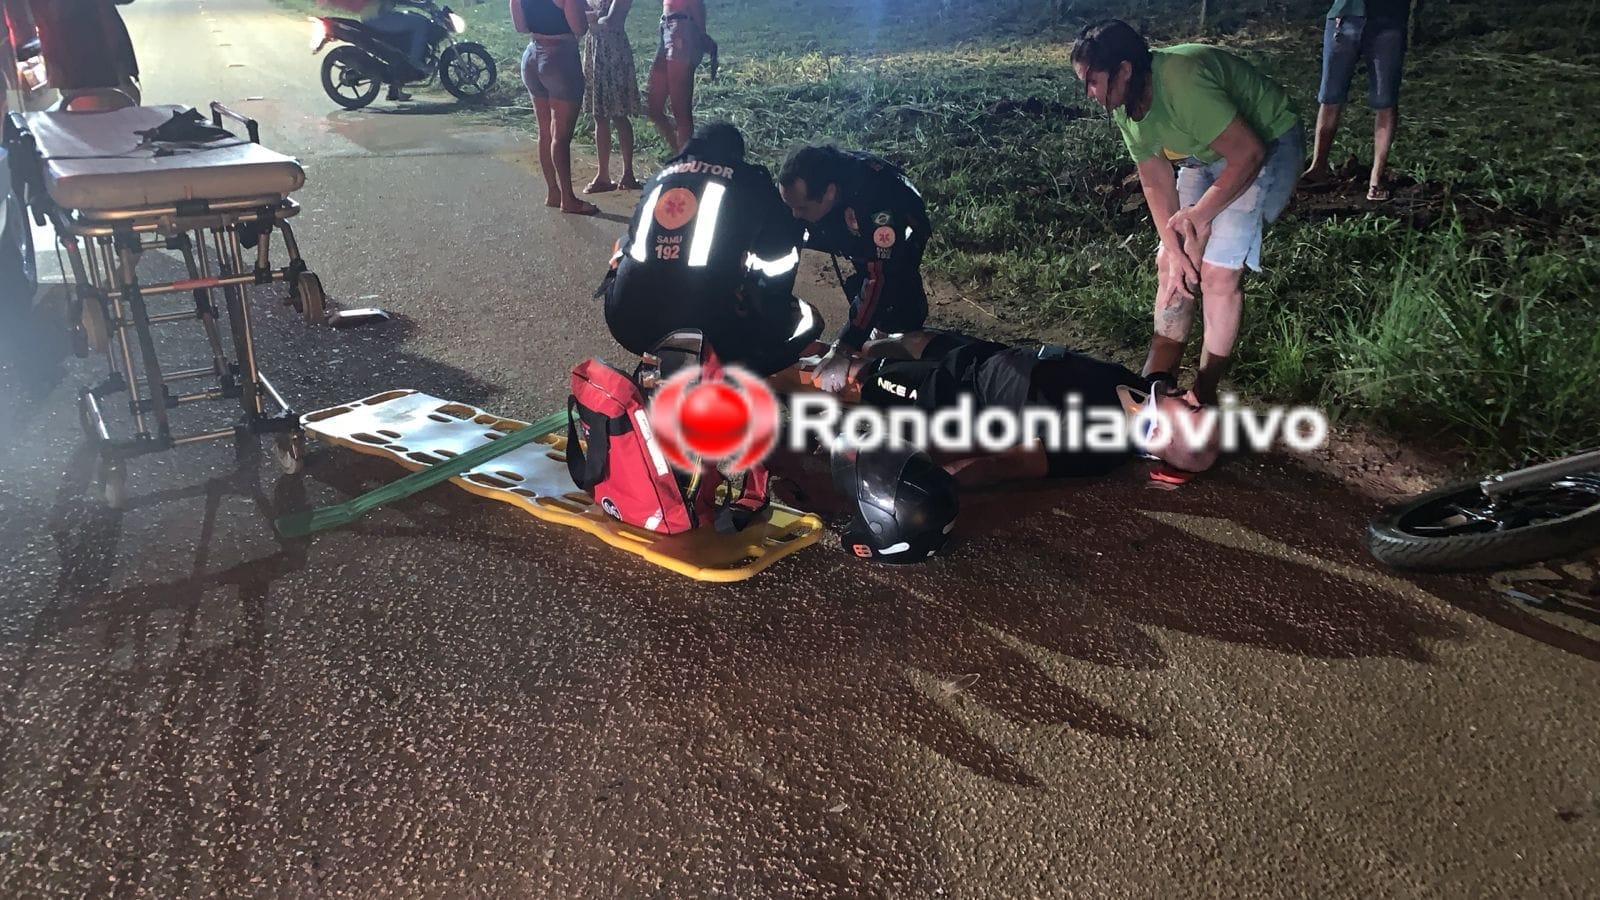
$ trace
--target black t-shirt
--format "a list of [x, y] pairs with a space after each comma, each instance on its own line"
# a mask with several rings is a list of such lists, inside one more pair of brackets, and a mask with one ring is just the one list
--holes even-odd
[[[1092, 410], [1123, 410], [1117, 387], [1148, 388], [1146, 380], [1120, 364], [1099, 360], [1084, 354], [1069, 352], [1058, 358], [1040, 359], [1037, 347], [1013, 347], [971, 339], [954, 345], [936, 345], [941, 354], [916, 360], [884, 360], [865, 372], [862, 402], [877, 405], [913, 405], [929, 411], [956, 406], [963, 393], [970, 396], [975, 411], [998, 406], [1020, 412], [1025, 406], [1046, 407], [1066, 413], [1068, 397], [1077, 396], [1084, 432], [1094, 425]], [[1134, 449], [1111, 453], [1064, 446], [1047, 454], [1051, 477], [1091, 476], [1107, 473], [1132, 457]]]
[[572, 29], [566, 18], [564, 10], [550, 0], [519, 0], [523, 14], [523, 18], [531, 33], [536, 34], [558, 35], [572, 33]]

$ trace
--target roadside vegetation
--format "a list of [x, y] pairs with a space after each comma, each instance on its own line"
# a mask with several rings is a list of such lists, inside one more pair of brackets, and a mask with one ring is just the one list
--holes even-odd
[[[1372, 424], [1432, 446], [1458, 448], [1473, 466], [1544, 457], [1600, 443], [1600, 168], [1595, 165], [1600, 129], [1600, 0], [1555, 0], [1518, 12], [1485, 0], [1429, 4], [1406, 63], [1400, 130], [1391, 160], [1394, 200], [1372, 205], [1363, 199], [1372, 138], [1364, 75], [1358, 73], [1332, 160], [1346, 179], [1326, 192], [1303, 191], [1266, 240], [1264, 275], [1251, 277], [1233, 384], [1252, 398], [1318, 404], [1340, 420]], [[929, 202], [937, 231], [927, 268], [970, 298], [1034, 330], [1095, 338], [1137, 365], [1147, 345], [1155, 277], [1151, 256], [1155, 238], [1133, 172], [1109, 119], [1086, 99], [1066, 59], [1072, 36], [1087, 21], [1115, 12], [1143, 30], [1155, 46], [1195, 38], [1229, 45], [1266, 68], [1290, 91], [1310, 131], [1314, 118], [1324, 0], [1211, 0], [1206, 30], [1199, 32], [1199, 0], [1081, 3], [1068, 0], [707, 0], [713, 35], [721, 46], [721, 78], [697, 84], [697, 119], [726, 118], [743, 128], [755, 157], [775, 168], [790, 145], [819, 139], [872, 149], [905, 166]], [[512, 31], [504, 1], [458, 7], [502, 65], [500, 101], [518, 127], [532, 127], [516, 66], [524, 41]], [[629, 22], [642, 84], [656, 44], [656, 4], [638, 0]], [[636, 120], [643, 178], [663, 152], [647, 120]], [[309, 10], [312, 0], [279, 0]]]

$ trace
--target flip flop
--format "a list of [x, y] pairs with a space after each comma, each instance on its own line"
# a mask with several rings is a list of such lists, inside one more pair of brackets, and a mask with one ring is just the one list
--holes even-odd
[[1392, 199], [1392, 192], [1387, 186], [1370, 186], [1367, 195], [1367, 200], [1371, 202], [1386, 202]]
[[609, 180], [603, 182], [596, 180], [590, 183], [582, 189], [582, 193], [587, 194], [603, 193], [617, 190], [617, 185]]
[[585, 203], [575, 209], [568, 209], [562, 206], [561, 211], [566, 214], [589, 216], [597, 215], [600, 211], [599, 207], [589, 203]]
[[634, 178], [625, 178], [617, 183], [619, 188], [626, 190], [638, 190], [642, 188], [641, 182]]

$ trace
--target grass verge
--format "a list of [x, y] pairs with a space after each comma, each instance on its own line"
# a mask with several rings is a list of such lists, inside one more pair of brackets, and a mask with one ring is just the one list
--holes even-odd
[[[1597, 443], [1600, 403], [1600, 229], [1591, 211], [1600, 203], [1600, 170], [1589, 164], [1600, 130], [1586, 111], [1600, 108], [1600, 17], [1595, 0], [1560, 0], [1540, 5], [1538, 16], [1507, 16], [1502, 4], [1468, 0], [1428, 11], [1425, 39], [1414, 42], [1404, 73], [1403, 118], [1390, 166], [1399, 188], [1393, 202], [1379, 208], [1361, 201], [1372, 131], [1359, 74], [1333, 157], [1356, 182], [1327, 197], [1302, 192], [1266, 240], [1264, 273], [1247, 279], [1245, 320], [1236, 355], [1234, 385], [1253, 397], [1320, 404], [1338, 419], [1376, 424], [1403, 436], [1463, 447], [1472, 466], [1546, 457]], [[1072, 36], [1084, 22], [1113, 11], [1111, 5], [1060, 0], [805, 0], [707, 0], [712, 33], [722, 45], [722, 78], [697, 86], [697, 118], [727, 118], [744, 129], [753, 155], [774, 167], [790, 145], [823, 139], [873, 149], [906, 167], [929, 201], [937, 232], [927, 263], [931, 274], [1044, 330], [1067, 328], [1104, 336], [1139, 361], [1150, 333], [1154, 232], [1113, 127], [1085, 98], [1065, 59]], [[1224, 42], [1258, 63], [1288, 88], [1308, 126], [1314, 121], [1324, 0], [1238, 1], [1208, 22], [1202, 39]], [[501, 103], [527, 106], [516, 71], [523, 40], [512, 31], [505, 3], [462, 6], [471, 38], [486, 43], [501, 64]], [[1159, 45], [1195, 36], [1199, 3], [1132, 0], [1114, 7]], [[656, 9], [640, 1], [628, 21], [642, 80], [655, 46]], [[646, 120], [637, 126], [642, 177], [663, 149]], [[314, 0], [278, 0], [301, 12], [317, 8]]]

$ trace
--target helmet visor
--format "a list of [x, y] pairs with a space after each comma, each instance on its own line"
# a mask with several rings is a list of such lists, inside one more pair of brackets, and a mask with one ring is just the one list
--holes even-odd
[[841, 435], [835, 443], [831, 458], [834, 483], [841, 493], [862, 507], [873, 507], [892, 517], [896, 508], [896, 498], [902, 484], [902, 476], [908, 464], [917, 454], [916, 450], [908, 446], [891, 446], [878, 449], [864, 450]]

